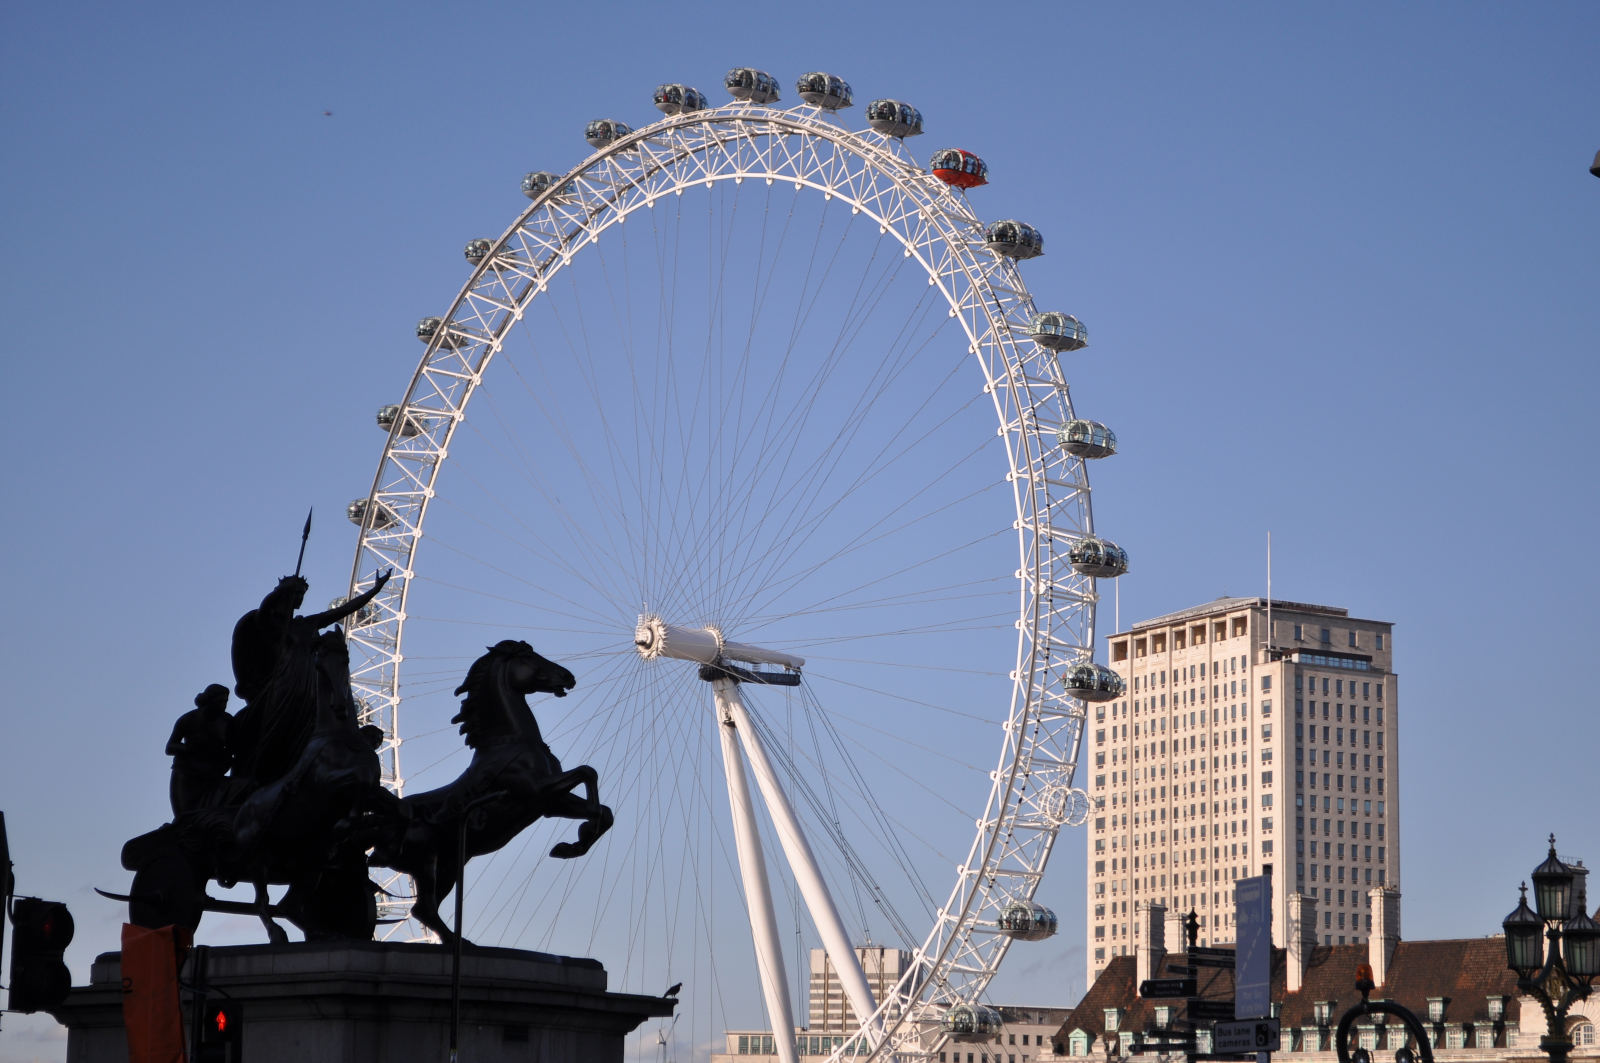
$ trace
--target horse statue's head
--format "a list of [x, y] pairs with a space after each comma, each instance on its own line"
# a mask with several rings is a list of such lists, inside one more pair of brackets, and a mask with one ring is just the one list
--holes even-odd
[[538, 654], [527, 642], [519, 640], [503, 640], [495, 645], [487, 648], [488, 652], [474, 662], [463, 682], [453, 693], [470, 695], [483, 686], [496, 671], [509, 689], [519, 694], [549, 693], [562, 698], [577, 682], [570, 671]]
[[523, 699], [527, 694], [548, 693], [561, 698], [575, 685], [576, 679], [569, 670], [541, 656], [524, 640], [502, 640], [474, 662], [455, 694], [465, 694], [460, 711], [451, 721], [459, 723], [469, 746], [477, 747], [490, 738], [500, 736], [508, 730], [531, 730], [536, 736], [537, 726]]

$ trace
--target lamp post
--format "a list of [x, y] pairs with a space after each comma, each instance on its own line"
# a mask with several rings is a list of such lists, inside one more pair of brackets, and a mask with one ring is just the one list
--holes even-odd
[[1574, 900], [1575, 871], [1557, 858], [1553, 833], [1547, 859], [1532, 871], [1536, 908], [1528, 907], [1526, 882], [1521, 886], [1522, 896], [1517, 907], [1503, 922], [1509, 969], [1518, 974], [1518, 990], [1540, 1002], [1544, 1012], [1548, 1031], [1539, 1044], [1553, 1063], [1565, 1063], [1573, 1046], [1565, 1031], [1566, 1018], [1572, 1002], [1588, 998], [1593, 980], [1600, 974], [1600, 926]]
[[[1370, 1015], [1375, 1026], [1386, 1027], [1388, 1015], [1396, 1017], [1406, 1031], [1407, 1043], [1400, 1046], [1395, 1053], [1395, 1063], [1435, 1063], [1425, 1027], [1415, 1013], [1399, 1003], [1385, 1000], [1371, 1001], [1368, 996], [1375, 987], [1370, 964], [1360, 964], [1357, 969], [1356, 989], [1361, 993], [1361, 1002], [1352, 1006], [1340, 1019], [1335, 1035], [1335, 1047], [1340, 1063], [1373, 1063], [1372, 1054], [1364, 1047], [1357, 1047], [1357, 1021]], [[1414, 1051], [1409, 1044], [1413, 1042], [1417, 1045]]]

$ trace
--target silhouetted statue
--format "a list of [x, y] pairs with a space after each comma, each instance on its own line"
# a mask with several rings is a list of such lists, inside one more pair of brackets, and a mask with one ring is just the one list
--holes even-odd
[[[173, 761], [173, 821], [125, 843], [121, 862], [133, 875], [128, 920], [143, 927], [197, 926], [205, 911], [257, 914], [276, 944], [288, 940], [275, 918], [289, 919], [311, 939], [370, 939], [376, 922], [375, 887], [367, 867], [384, 865], [413, 876], [418, 889], [412, 915], [447, 941], [455, 936], [438, 915], [439, 901], [457, 886], [463, 857], [496, 851], [540, 816], [580, 819], [576, 840], [557, 843], [550, 854], [561, 859], [583, 855], [612, 824], [612, 813], [597, 797], [597, 773], [586, 764], [566, 771], [544, 742], [525, 696], [539, 691], [561, 697], [576, 683], [570, 671], [538, 655], [526, 642], [503, 640], [473, 664], [457, 693], [466, 694], [454, 719], [474, 754], [464, 774], [448, 787], [400, 799], [382, 786], [378, 750], [386, 737], [378, 726], [363, 725], [350, 684], [348, 647], [337, 622], [366, 607], [390, 579], [380, 574], [371, 588], [330, 611], [298, 616], [308, 585], [296, 570], [236, 623], [231, 646], [237, 693], [247, 704], [229, 718], [227, 689], [214, 683], [196, 697], [196, 708], [178, 719], [166, 748]], [[211, 879], [226, 887], [248, 881], [255, 886], [255, 903], [214, 899], [205, 892]], [[269, 885], [289, 887], [277, 904], [269, 901]]]
[[474, 662], [456, 694], [466, 694], [454, 718], [474, 755], [465, 771], [450, 785], [400, 799], [407, 819], [394, 825], [387, 838], [379, 837], [370, 862], [412, 875], [417, 890], [411, 915], [449, 943], [456, 936], [439, 915], [439, 904], [458, 885], [461, 856], [471, 857], [497, 851], [538, 818], [552, 816], [581, 820], [576, 841], [558, 843], [550, 852], [557, 859], [583, 855], [613, 823], [613, 812], [597, 799], [597, 772], [586, 764], [566, 771], [545, 743], [525, 697], [529, 693], [550, 693], [562, 698], [576, 682], [570, 671], [540, 656], [524, 641], [504, 640]]
[[236, 682], [235, 691], [247, 704], [236, 715], [233, 739], [236, 775], [261, 786], [278, 778], [291, 767], [314, 730], [319, 678], [316, 657], [317, 636], [321, 631], [364, 608], [384, 587], [392, 573], [379, 574], [371, 588], [334, 609], [302, 616], [295, 613], [303, 601], [309, 584], [300, 575], [284, 577], [256, 608], [243, 616], [234, 627], [231, 652]]
[[194, 698], [196, 708], [184, 713], [176, 722], [164, 750], [173, 760], [169, 794], [174, 816], [200, 809], [211, 802], [231, 765], [232, 757], [229, 737], [232, 719], [226, 711], [228, 689], [220, 684], [212, 684]]

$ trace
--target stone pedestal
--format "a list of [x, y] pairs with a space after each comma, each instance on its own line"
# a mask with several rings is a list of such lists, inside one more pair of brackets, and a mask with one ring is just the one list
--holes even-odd
[[[210, 948], [207, 960], [207, 982], [212, 992], [238, 1003], [242, 1020], [241, 1058], [249, 1063], [297, 1059], [334, 1063], [434, 1063], [448, 1059], [451, 1007], [451, 952], [440, 945], [365, 943], [262, 945]], [[622, 1063], [625, 1036], [649, 1018], [670, 1015], [675, 1000], [606, 992], [606, 972], [599, 962], [509, 949], [469, 948], [462, 958], [459, 1058], [480, 1063], [511, 1061]], [[68, 1063], [126, 1063], [128, 1056], [122, 1013], [120, 953], [105, 953], [96, 960], [89, 985], [75, 989], [56, 1015], [69, 1029]], [[194, 994], [183, 993], [186, 1022]]]

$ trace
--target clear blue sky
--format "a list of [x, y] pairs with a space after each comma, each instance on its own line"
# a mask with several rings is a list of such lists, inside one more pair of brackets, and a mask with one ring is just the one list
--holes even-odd
[[[68, 900], [78, 918], [73, 975], [114, 944], [121, 911], [89, 890], [125, 886], [120, 843], [166, 818], [165, 731], [203, 683], [225, 677], [228, 628], [283, 570], [307, 505], [326, 515], [306, 557], [316, 599], [345, 579], [355, 533], [334, 515], [369, 484], [380, 444], [370, 416], [402, 388], [422, 348], [409, 336], [416, 318], [446, 306], [464, 277], [461, 243], [511, 222], [521, 173], [579, 162], [584, 121], [606, 114], [644, 125], [656, 82], [696, 83], [718, 102], [729, 65], [764, 67], [784, 83], [813, 68], [849, 77], [859, 98], [898, 96], [929, 116], [919, 155], [949, 144], [980, 151], [994, 172], [979, 209], [1025, 218], [1046, 234], [1048, 254], [1026, 270], [1040, 301], [1084, 318], [1095, 344], [1069, 368], [1078, 402], [1118, 431], [1123, 453], [1094, 470], [1096, 526], [1134, 554], [1119, 595], [1123, 624], [1227, 594], [1265, 593], [1267, 532], [1274, 536], [1274, 593], [1393, 622], [1402, 699], [1404, 936], [1417, 939], [1495, 932], [1552, 830], [1563, 853], [1600, 861], [1592, 683], [1596, 500], [1591, 454], [1600, 289], [1600, 182], [1585, 172], [1600, 143], [1600, 12], [1593, 4], [1273, 5], [587, 5], [97, 5], [72, 2], [13, 9], [0, 51], [7, 240], [0, 275], [13, 381], [1, 426], [9, 453], [0, 790], [20, 892]], [[1082, 990], [1082, 838], [1067, 835], [1046, 884], [1065, 931], [1031, 953], [1031, 1004], [1069, 1005]], [[6, 1015], [0, 1061], [65, 1058], [52, 1022]]]

